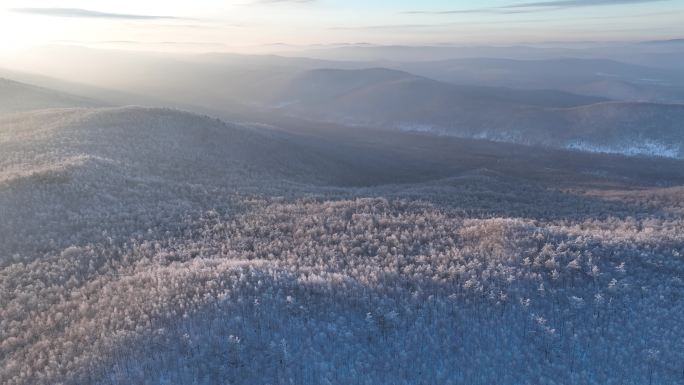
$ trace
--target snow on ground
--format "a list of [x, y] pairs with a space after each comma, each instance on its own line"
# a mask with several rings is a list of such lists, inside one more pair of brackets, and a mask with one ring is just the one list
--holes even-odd
[[[128, 109], [95, 113], [52, 128], [38, 124], [34, 141], [17, 142], [7, 126], [0, 126], [0, 210], [0, 384], [11, 384], [676, 384], [684, 380], [684, 279], [684, 222], [681, 189], [578, 193], [476, 172], [428, 183], [347, 188], [287, 182], [273, 170], [276, 163], [308, 167], [294, 147], [266, 147], [278, 162], [254, 164], [249, 152], [269, 140], [219, 123], [168, 111]], [[250, 173], [240, 172], [251, 163]]]
[[630, 156], [652, 156], [668, 158], [682, 158], [682, 153], [678, 146], [670, 145], [660, 142], [646, 140], [638, 142], [630, 142], [623, 144], [607, 145], [593, 144], [582, 141], [576, 141], [569, 144], [565, 147], [572, 150], [600, 153], [619, 154]]

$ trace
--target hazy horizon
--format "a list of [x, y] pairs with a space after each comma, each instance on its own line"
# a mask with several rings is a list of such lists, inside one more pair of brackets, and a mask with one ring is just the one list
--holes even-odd
[[250, 0], [216, 3], [204, 0], [189, 3], [178, 1], [124, 1], [104, 3], [80, 0], [60, 2], [58, 7], [51, 1], [25, 1], [7, 0], [0, 9], [0, 34], [13, 37], [0, 42], [0, 54], [47, 44], [66, 44], [105, 48], [183, 52], [263, 52], [276, 49], [277, 45], [303, 46], [366, 43], [380, 45], [505, 45], [553, 43], [563, 45], [591, 42], [630, 42], [684, 38], [681, 20], [684, 15], [684, 3], [674, 0], [563, 0], [536, 2], [532, 0], [466, 1], [376, 1], [372, 2], [329, 0]]

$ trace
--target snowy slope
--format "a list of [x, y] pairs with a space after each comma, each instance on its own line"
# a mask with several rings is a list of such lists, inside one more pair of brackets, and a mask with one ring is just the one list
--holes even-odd
[[[347, 163], [339, 164], [334, 157], [325, 156], [320, 148], [300, 143], [283, 133], [255, 130], [176, 110], [133, 107], [95, 109], [55, 109], [12, 114], [0, 118], [0, 206], [3, 212], [0, 228], [5, 253], [28, 247], [37, 251], [53, 241], [67, 243], [80, 239], [89, 239], [97, 229], [121, 222], [122, 232], [143, 228], [153, 222], [163, 222], [166, 216], [178, 216], [185, 212], [210, 207], [215, 204], [230, 205], [230, 195], [240, 191], [259, 191], [265, 193], [281, 186], [304, 184], [353, 184], [363, 180], [362, 164]], [[82, 218], [72, 223], [67, 219], [72, 216]], [[9, 256], [2, 254], [0, 260], [6, 260]], [[31, 244], [29, 234], [36, 235]]]
[[[314, 137], [239, 126], [174, 110], [129, 107], [104, 109], [61, 109], [0, 117], [0, 383], [18, 385], [79, 384], [528, 384], [613, 384], [678, 383], [684, 370], [682, 274], [684, 270], [684, 206], [682, 186], [655, 189], [654, 184], [682, 183], [682, 162], [660, 159], [641, 160], [524, 148], [519, 146], [392, 133], [393, 141], [364, 136], [356, 148], [340, 135], [329, 147]], [[349, 174], [368, 175], [378, 162], [387, 175], [408, 160], [435, 168], [457, 162], [451, 177], [403, 184], [342, 186]], [[627, 168], [636, 178], [628, 179], [619, 167]], [[585, 171], [605, 175], [580, 178]]]

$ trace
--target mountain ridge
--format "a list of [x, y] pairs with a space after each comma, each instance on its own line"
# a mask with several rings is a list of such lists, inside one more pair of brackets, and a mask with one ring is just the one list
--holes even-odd
[[0, 113], [8, 113], [51, 108], [78, 107], [98, 107], [106, 105], [99, 101], [92, 99], [61, 92], [0, 77]]
[[[560, 148], [593, 149], [617, 144], [608, 151], [620, 153], [619, 147], [631, 148], [624, 154], [676, 157], [684, 157], [684, 137], [679, 122], [684, 120], [684, 103], [625, 102], [578, 96], [556, 91], [529, 91], [487, 87], [458, 86], [393, 70], [317, 70], [306, 72], [293, 80], [276, 99], [275, 107], [286, 113], [311, 119], [351, 125], [368, 126], [409, 131], [417, 131], [470, 138], [478, 138], [532, 145], [541, 145]], [[638, 144], [644, 141], [652, 142], [653, 148], [638, 149]], [[667, 150], [654, 150], [664, 146]], [[576, 143], [585, 143], [584, 148]]]

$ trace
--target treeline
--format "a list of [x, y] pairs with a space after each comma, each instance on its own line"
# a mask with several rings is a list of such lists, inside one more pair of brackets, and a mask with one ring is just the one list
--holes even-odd
[[684, 246], [682, 218], [551, 220], [512, 218], [470, 218], [452, 209], [405, 199], [363, 198], [347, 200], [243, 201], [252, 208], [239, 214], [214, 210], [178, 223], [180, 231], [130, 239], [121, 245], [106, 240], [72, 248], [29, 262], [13, 262], [1, 270], [0, 327], [3, 384], [95, 383], [379, 383], [665, 383], [682, 379], [684, 352], [673, 342], [682, 340], [684, 332], [678, 321], [684, 313], [684, 300], [681, 296]]

